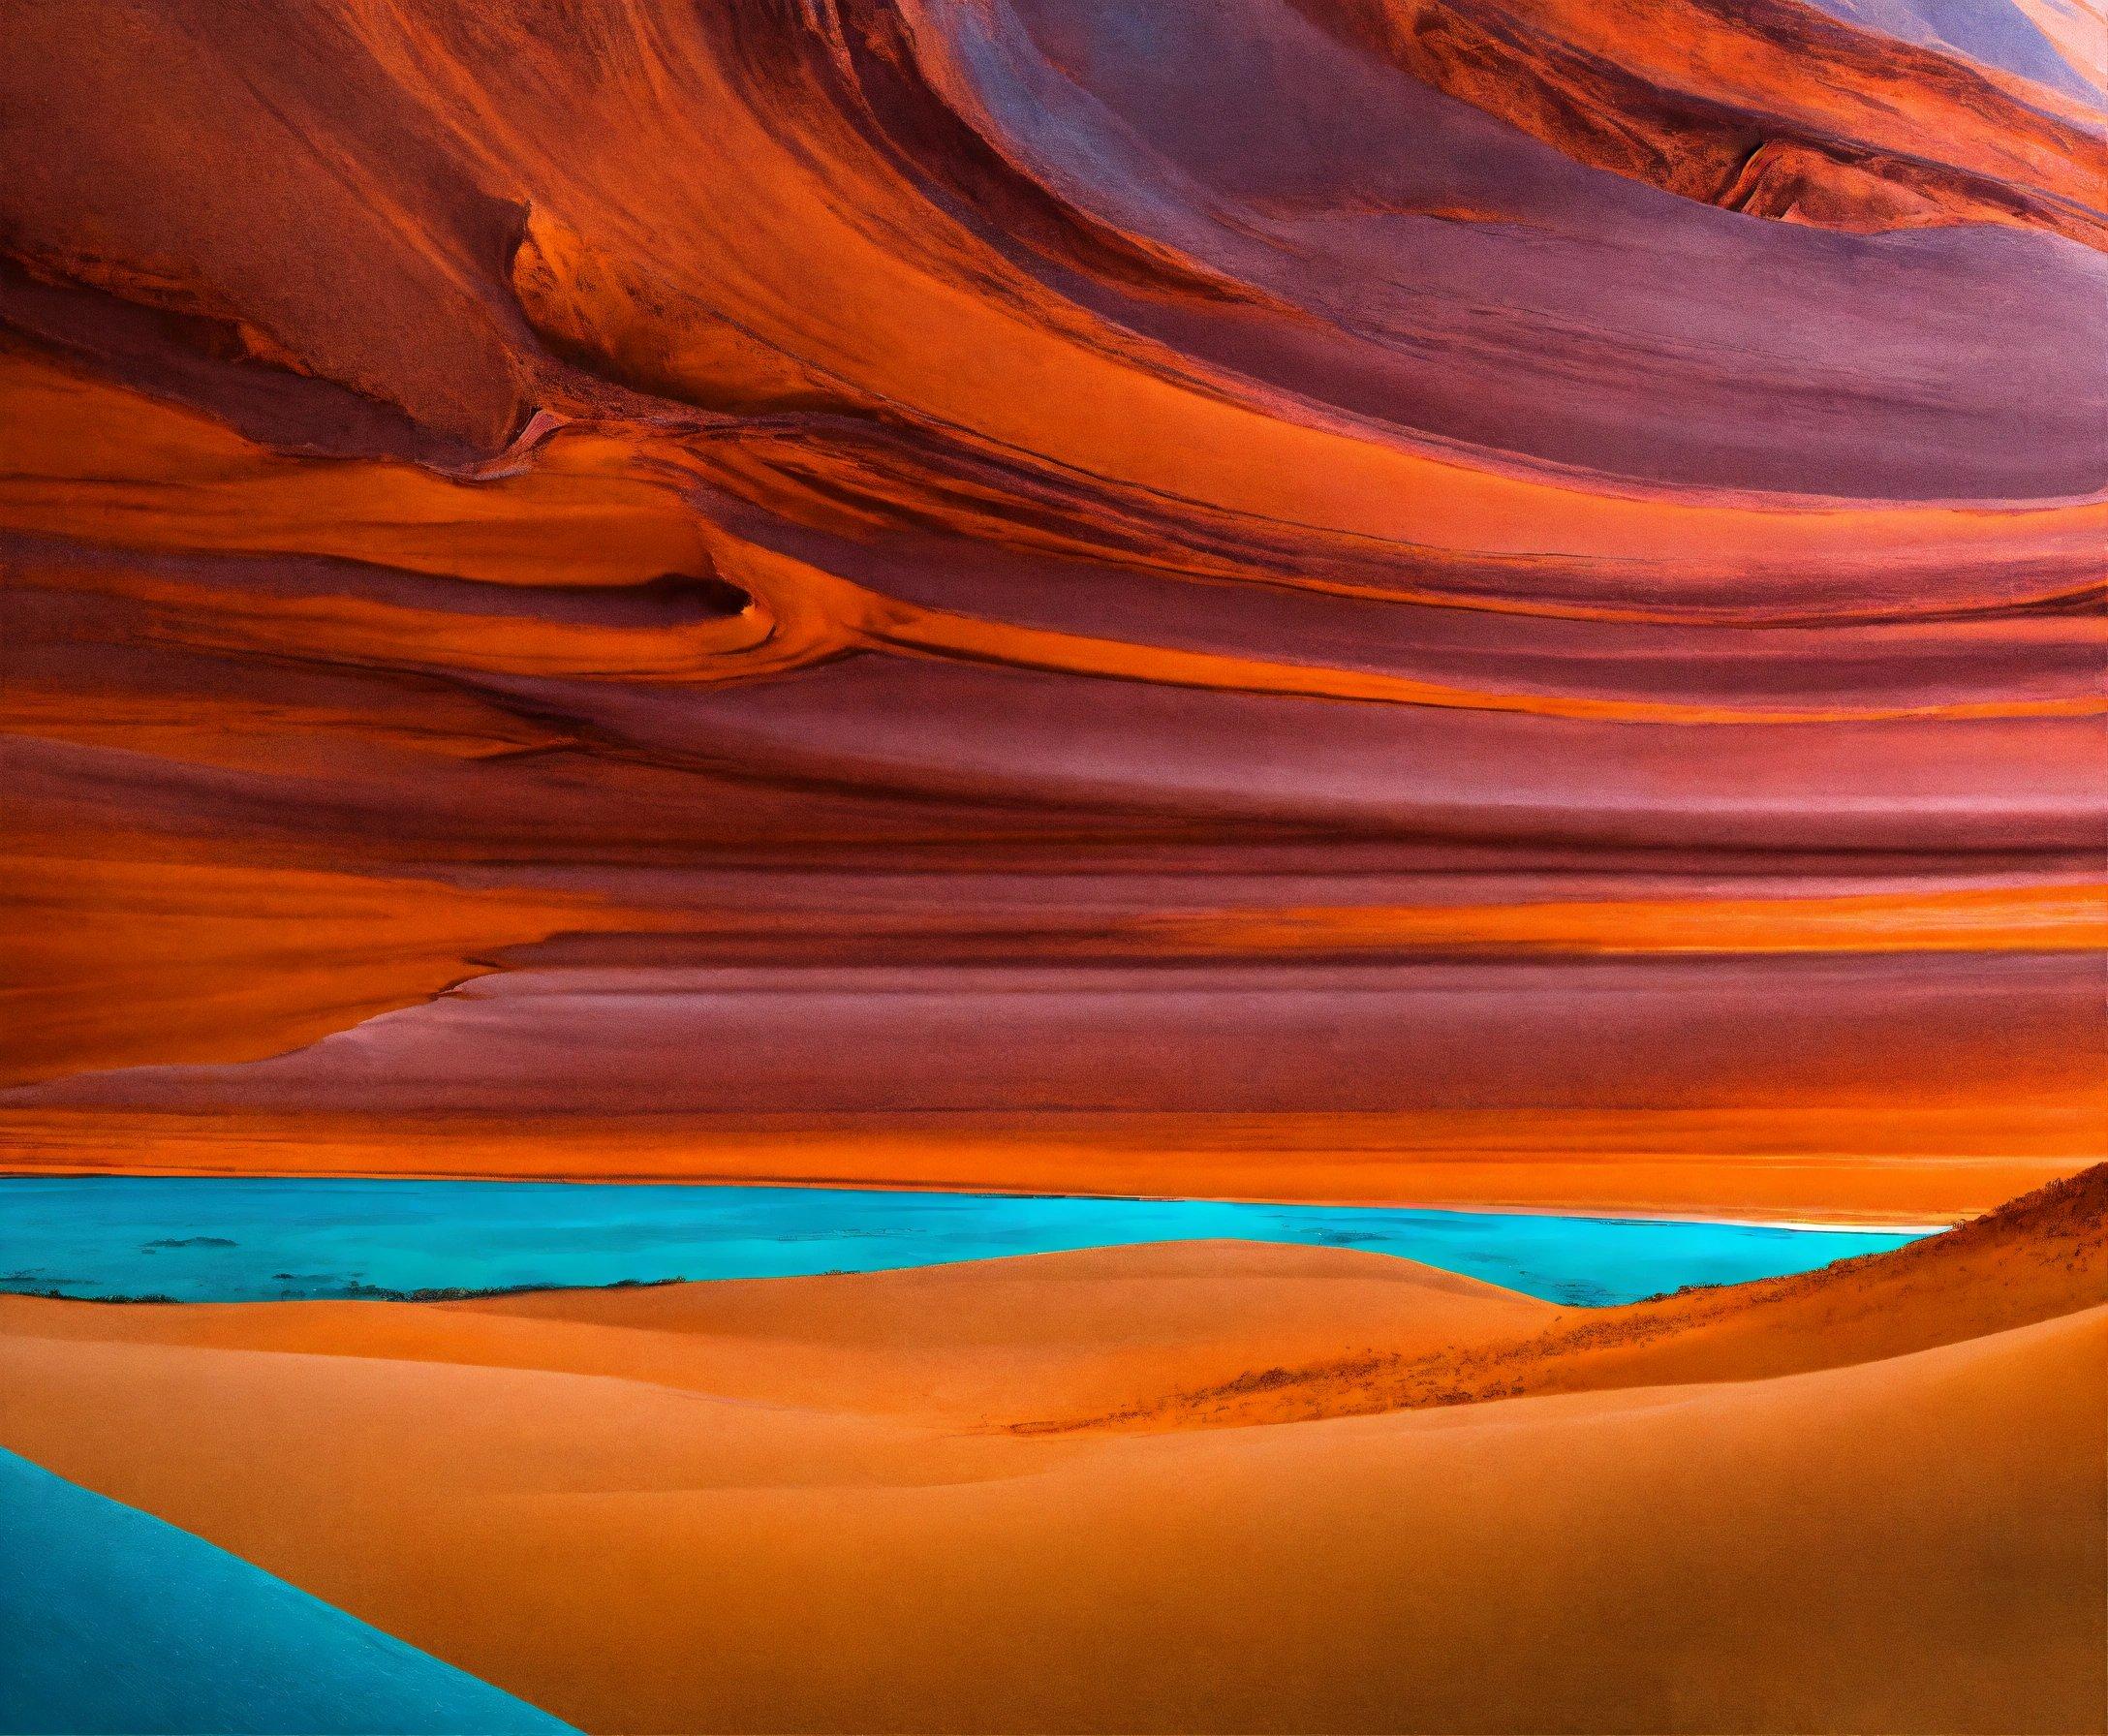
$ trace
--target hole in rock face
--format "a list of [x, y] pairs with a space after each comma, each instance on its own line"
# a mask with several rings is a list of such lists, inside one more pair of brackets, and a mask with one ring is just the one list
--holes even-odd
[[743, 612], [754, 604], [754, 597], [740, 586], [714, 575], [697, 575], [669, 574], [651, 581], [653, 585], [676, 591], [698, 608], [697, 612], [717, 617], [731, 617]]
[[710, 574], [668, 572], [638, 582], [610, 586], [538, 588], [534, 593], [533, 612], [546, 619], [584, 620], [603, 626], [637, 629], [672, 629], [698, 621], [730, 619], [755, 606], [756, 599], [747, 589]]
[[504, 605], [516, 602], [519, 610], [544, 620], [589, 623], [604, 627], [656, 630], [675, 629], [698, 621], [737, 617], [755, 604], [755, 597], [743, 587], [708, 574], [670, 572], [638, 582], [602, 586], [556, 586], [524, 588], [513, 598], [486, 596], [491, 587], [482, 587], [475, 600], [476, 612], [494, 613], [512, 612]]

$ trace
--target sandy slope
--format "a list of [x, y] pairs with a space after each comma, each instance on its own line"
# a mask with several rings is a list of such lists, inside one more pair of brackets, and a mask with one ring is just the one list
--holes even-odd
[[1353, 1251], [1217, 1242], [1102, 1250], [852, 1276], [536, 1293], [444, 1304], [325, 1303], [110, 1308], [0, 1296], [0, 1320], [37, 1336], [468, 1364], [604, 1376], [771, 1404], [926, 1417], [947, 1427], [986, 1420], [993, 1427], [1049, 1405], [1146, 1403], [1188, 1383], [1233, 1378], [1260, 1360], [1320, 1359], [1350, 1346], [1417, 1352], [1505, 1344], [1570, 1315], [1547, 1303], [1408, 1261]]
[[[1430, 1348], [1410, 1342], [1245, 1371], [1225, 1383], [1161, 1394], [1122, 1412], [1088, 1416], [1088, 1425], [1181, 1427], [1288, 1420], [1489, 1400], [1535, 1393], [1760, 1378], [1891, 1357], [2034, 1324], [2090, 1302], [2108, 1302], [2108, 1166], [2098, 1165], [2077, 1176], [2062, 1178], [1945, 1235], [1814, 1271], [1738, 1286], [1700, 1288], [1618, 1309], [1558, 1311], [1495, 1337]], [[1052, 1417], [1027, 1429], [1083, 1426]]]
[[[1902, 1336], [1805, 1354], [1791, 1372], [1741, 1380], [1720, 1296], [1685, 1322], [1690, 1344], [1730, 1347], [1637, 1384], [1616, 1368], [1600, 1389], [1255, 1427], [1017, 1433], [1005, 1423], [1125, 1403], [1364, 1344], [1409, 1357], [1450, 1343], [1460, 1361], [1575, 1333], [1573, 1315], [1376, 1256], [1224, 1245], [1114, 1251], [895, 1275], [520, 1298], [474, 1305], [301, 1304], [165, 1311], [12, 1299], [0, 1306], [0, 1440], [67, 1474], [160, 1513], [591, 1729], [2097, 1729], [2103, 1721], [2103, 1466], [2108, 1320], [2097, 1253], [2056, 1231], [2092, 1212], [2089, 1190], [1989, 1221], [1937, 1282], [1893, 1259], [1861, 1262], [1829, 1281], [1821, 1320], [1844, 1320], [1855, 1296]], [[1793, 1298], [1765, 1286], [1741, 1298], [1749, 1339], [1794, 1336]]]

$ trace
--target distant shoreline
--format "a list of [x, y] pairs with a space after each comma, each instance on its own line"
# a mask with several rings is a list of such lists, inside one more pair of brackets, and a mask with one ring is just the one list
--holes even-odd
[[1960, 1214], [1948, 1219], [1904, 1219], [1862, 1213], [1825, 1217], [1697, 1212], [1671, 1208], [1581, 1206], [1490, 1200], [1466, 1204], [1419, 1200], [1112, 1191], [987, 1186], [933, 1186], [920, 1182], [726, 1176], [606, 1175], [430, 1171], [225, 1169], [171, 1165], [113, 1166], [68, 1164], [24, 1168], [0, 1166], [0, 1182], [45, 1178], [180, 1179], [240, 1181], [352, 1181], [520, 1185], [778, 1188], [839, 1193], [897, 1193], [997, 1197], [1123, 1200], [1577, 1219], [1834, 1233], [1933, 1235], [1952, 1229], [1975, 1214]]

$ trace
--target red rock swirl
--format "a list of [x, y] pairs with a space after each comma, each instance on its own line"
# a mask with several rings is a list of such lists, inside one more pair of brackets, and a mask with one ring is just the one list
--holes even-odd
[[1745, 1159], [1745, 1204], [1782, 1157], [1920, 1178], [1862, 1203], [1983, 1204], [2098, 1144], [2108, 186], [2097, 19], [2077, 0], [1938, 8], [1792, 0], [332, 0], [313, 6], [45, 0], [0, 26], [0, 535], [5, 535], [12, 1028], [0, 1122], [18, 1162], [682, 1170], [1427, 1197], [1461, 1156], [1505, 1164], [1506, 1194], [1578, 1197], [1587, 1165]]

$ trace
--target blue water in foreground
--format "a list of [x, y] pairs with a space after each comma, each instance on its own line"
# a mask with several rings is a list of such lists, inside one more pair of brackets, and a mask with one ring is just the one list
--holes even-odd
[[46, 1290], [78, 1297], [159, 1297], [187, 1302], [337, 1297], [870, 1271], [1086, 1248], [1218, 1238], [1354, 1248], [1410, 1258], [1553, 1301], [1606, 1306], [1695, 1285], [1729, 1284], [1793, 1273], [1911, 1242], [1912, 1234], [1504, 1213], [836, 1189], [419, 1180], [39, 1177], [0, 1179], [0, 1290]]
[[46, 1736], [78, 1732], [232, 1733], [498, 1736], [564, 1736], [572, 1727], [184, 1531], [62, 1479], [26, 1460], [0, 1449], [0, 1731]]

